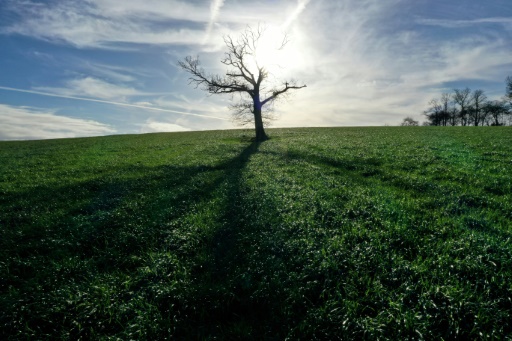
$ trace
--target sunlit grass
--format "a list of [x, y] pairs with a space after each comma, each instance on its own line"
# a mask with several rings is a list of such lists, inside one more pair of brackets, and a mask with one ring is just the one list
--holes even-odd
[[5, 339], [199, 339], [430, 339], [502, 339], [512, 336], [512, 130], [507, 127], [385, 127], [373, 128], [270, 129], [271, 139], [260, 144], [249, 141], [252, 132], [230, 131], [161, 134], [0, 143], [0, 338]]

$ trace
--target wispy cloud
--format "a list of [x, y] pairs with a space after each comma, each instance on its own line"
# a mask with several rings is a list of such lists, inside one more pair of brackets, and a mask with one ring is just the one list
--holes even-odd
[[57, 87], [34, 87], [34, 90], [42, 92], [65, 96], [71, 96], [88, 97], [107, 100], [125, 101], [130, 96], [134, 96], [144, 94], [134, 88], [110, 83], [96, 78], [87, 76], [82, 78], [73, 79], [66, 82], [66, 86], [61, 88]]
[[[147, 20], [156, 21], [179, 20], [183, 20], [202, 23], [207, 21], [209, 16], [209, 10], [199, 2], [183, 0], [146, 0], [142, 1], [138, 0], [123, 0], [122, 2], [118, 0], [86, 0], [89, 6], [89, 11], [94, 14], [115, 19]], [[81, 5], [82, 1], [76, 3]]]
[[[277, 126], [332, 125], [367, 125], [398, 124], [403, 117], [410, 115], [422, 120], [421, 114], [430, 99], [438, 94], [448, 82], [468, 80], [495, 81], [501, 82], [510, 66], [512, 49], [507, 36], [499, 37], [472, 32], [465, 32], [464, 37], [445, 38], [441, 35], [432, 37], [431, 32], [414, 26], [400, 11], [408, 2], [390, 0], [386, 1], [365, 0], [322, 3], [311, 2], [300, 18], [302, 24], [298, 26], [302, 55], [306, 67], [294, 70], [296, 78], [303, 80], [309, 87], [280, 107], [281, 119], [275, 122]], [[406, 19], [396, 21], [397, 15]]]
[[310, 1], [311, 0], [297, 0], [297, 6], [294, 11], [290, 14], [286, 20], [281, 26], [282, 30], [287, 30], [289, 26], [293, 23], [306, 8], [306, 7]]
[[[16, 12], [20, 17], [19, 21], [7, 27], [2, 28], [1, 32], [5, 34], [19, 34], [56, 42], [63, 42], [82, 48], [92, 47], [97, 48], [119, 48], [119, 44], [127, 43], [132, 44], [187, 44], [193, 41], [199, 43], [203, 33], [198, 29], [180, 27], [176, 28], [170, 24], [162, 24], [173, 19], [197, 21], [206, 21], [205, 17], [197, 7], [188, 5], [182, 2], [174, 2], [150, 1], [151, 3], [137, 1], [119, 2], [93, 0], [86, 1], [51, 2], [47, 4], [25, 1], [9, 6], [10, 10]], [[154, 22], [161, 23], [155, 27]], [[142, 4], [146, 9], [142, 11]]]
[[[53, 44], [40, 44], [41, 53], [48, 52], [55, 43], [90, 49], [77, 58], [90, 58], [82, 64], [56, 57], [52, 65], [57, 75], [49, 86], [36, 79], [42, 86], [25, 91], [36, 94], [139, 108], [151, 112], [152, 121], [177, 125], [193, 129], [208, 127], [228, 127], [228, 121], [211, 121], [212, 116], [225, 120], [228, 97], [205, 96], [204, 92], [186, 86], [188, 75], [167, 64], [167, 58], [172, 63], [188, 54], [199, 54], [207, 72], [222, 74], [227, 70], [219, 61], [222, 57], [222, 34], [235, 35], [247, 26], [262, 23], [288, 30], [291, 40], [287, 47], [287, 63], [275, 78], [279, 81], [281, 76], [306, 83], [308, 87], [277, 107], [282, 118], [275, 123], [280, 126], [333, 125], [373, 125], [398, 123], [407, 115], [419, 117], [430, 99], [456, 82], [481, 81], [494, 86], [493, 96], [501, 91], [503, 79], [510, 71], [512, 48], [512, 19], [505, 11], [511, 7], [506, 0], [497, 0], [483, 6], [477, 2], [455, 1], [360, 0], [326, 1], [296, 0], [279, 1], [223, 0], [194, 1], [176, 0], [68, 0], [64, 1], [14, 0], [0, 0], [19, 20], [0, 23], [0, 33], [13, 35], [7, 39], [15, 39], [18, 34], [49, 41]], [[183, 124], [167, 120], [157, 112], [180, 114], [191, 121]], [[153, 75], [140, 75], [141, 68], [156, 70]], [[107, 65], [120, 56], [125, 57], [119, 65]], [[150, 89], [166, 89], [166, 94], [149, 93]], [[66, 45], [65, 49], [71, 56], [78, 51]], [[122, 48], [129, 51], [110, 51]], [[36, 81], [27, 78], [29, 84]]]
[[494, 17], [492, 18], [480, 18], [469, 20], [444, 19], [419, 18], [415, 21], [419, 24], [426, 25], [443, 27], [448, 28], [459, 28], [477, 25], [488, 24], [498, 24], [505, 25], [512, 28], [512, 17]]
[[210, 18], [207, 25], [205, 35], [205, 37], [203, 41], [203, 44], [207, 42], [210, 37], [211, 32], [214, 24], [218, 17], [220, 10], [224, 4], [224, 0], [211, 0], [210, 7]]
[[[169, 45], [203, 44], [212, 31], [215, 23], [219, 21], [219, 13], [226, 0], [211, 0], [209, 8], [201, 2], [149, 0], [145, 1], [133, 0], [120, 1], [112, 0], [92, 0], [82, 1], [74, 0], [43, 3], [27, 0], [22, 1], [7, 0], [6, 10], [17, 13], [20, 19], [10, 25], [0, 28], [0, 34], [19, 34], [53, 42], [69, 44], [81, 48], [122, 49], [128, 49], [130, 44]], [[287, 6], [283, 3], [274, 3], [269, 7], [257, 2], [233, 3], [222, 16], [223, 33], [227, 34], [225, 25], [239, 26], [252, 25], [262, 21], [277, 22]], [[300, 10], [300, 4], [309, 2], [300, 0], [298, 10]], [[207, 43], [216, 45], [217, 41]]]
[[92, 63], [87, 61], [81, 61], [84, 68], [96, 75], [103, 77], [109, 80], [126, 83], [128, 82], [132, 82], [136, 80], [132, 71], [122, 67], [103, 64], [96, 63]]
[[190, 131], [191, 129], [185, 127], [179, 124], [166, 122], [156, 121], [153, 119], [148, 119], [145, 123], [141, 125], [140, 129], [140, 133], [166, 132], [177, 132]]
[[54, 110], [42, 109], [27, 107], [23, 107], [0, 104], [0, 140], [15, 140], [38, 139], [61, 138], [88, 136], [95, 136], [106, 135], [116, 133], [115, 129], [107, 125], [92, 120], [88, 120], [57, 115]]
[[147, 110], [165, 112], [172, 113], [189, 116], [193, 116], [205, 118], [221, 120], [225, 121], [229, 120], [223, 117], [213, 116], [201, 114], [172, 110], [163, 108], [126, 103], [88, 98], [74, 96], [70, 96], [62, 94], [58, 94], [45, 92], [32, 90], [26, 90], [0, 86], [0, 90], [4, 90], [11, 91], [27, 93], [45, 96], [63, 98], [85, 101], [108, 104], [112, 105], [128, 107], [143, 109]]

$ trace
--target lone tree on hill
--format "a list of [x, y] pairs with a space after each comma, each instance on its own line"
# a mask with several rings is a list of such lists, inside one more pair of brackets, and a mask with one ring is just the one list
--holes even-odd
[[[268, 116], [275, 101], [289, 91], [306, 87], [306, 85], [299, 86], [292, 80], [284, 81], [279, 85], [267, 84], [269, 79], [269, 73], [267, 69], [258, 59], [259, 50], [268, 49], [268, 46], [261, 46], [264, 29], [260, 27], [253, 29], [249, 27], [235, 40], [230, 36], [225, 36], [224, 40], [227, 50], [221, 63], [227, 66], [228, 70], [224, 76], [207, 74], [200, 66], [199, 58], [188, 56], [178, 64], [181, 68], [191, 74], [190, 83], [211, 94], [240, 94], [241, 99], [239, 103], [234, 104], [230, 107], [234, 112], [234, 119], [244, 124], [254, 121], [257, 142], [268, 139], [264, 129], [264, 121]], [[276, 48], [278, 50], [283, 49], [288, 41], [285, 37]]]

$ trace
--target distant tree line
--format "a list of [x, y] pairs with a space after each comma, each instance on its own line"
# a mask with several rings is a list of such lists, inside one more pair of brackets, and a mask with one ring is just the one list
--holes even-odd
[[428, 120], [423, 125], [444, 126], [454, 126], [458, 125], [467, 126], [493, 126], [512, 125], [512, 76], [506, 78], [506, 95], [500, 100], [489, 100], [482, 89], [472, 91], [468, 88], [462, 89], [455, 89], [450, 93], [443, 93], [440, 98], [434, 98], [429, 103], [429, 108], [423, 113]]

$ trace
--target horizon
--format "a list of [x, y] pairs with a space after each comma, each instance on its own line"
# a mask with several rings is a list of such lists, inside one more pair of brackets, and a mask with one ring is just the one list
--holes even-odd
[[[36, 139], [18, 139], [0, 140], [0, 143], [5, 142], [28, 142], [49, 141], [75, 139], [82, 139], [112, 137], [137, 136], [139, 135], [162, 134], [184, 134], [195, 133], [199, 134], [203, 133], [218, 132], [240, 131], [242, 133], [248, 132], [251, 136], [249, 136], [241, 135], [241, 140], [245, 140], [248, 136], [251, 141], [255, 137], [251, 137], [254, 131], [254, 128], [241, 127], [230, 127], [232, 128], [220, 129], [192, 130], [172, 131], [156, 131], [139, 133], [137, 132], [132, 133], [128, 132], [116, 133], [101, 135], [79, 136], [71, 136], [55, 137]], [[395, 125], [355, 126], [315, 126], [293, 127], [266, 127], [264, 131], [281, 130], [313, 129], [364, 129], [368, 128], [372, 129], [387, 128], [407, 129], [438, 128], [442, 129], [451, 128], [459, 128], [461, 129], [474, 128], [478, 129], [491, 127], [501, 129], [502, 127], [506, 127], [510, 129], [510, 126], [476, 126], [470, 125], [464, 126], [460, 125], [452, 126], [431, 125], [425, 126], [420, 125], [414, 126], [415, 125], [404, 126], [400, 124]], [[268, 140], [272, 140], [273, 137], [271, 132]]]
[[189, 55], [199, 56], [207, 73], [222, 74], [226, 71], [220, 61], [224, 52], [223, 35], [235, 36], [247, 26], [266, 25], [272, 33], [287, 32], [290, 38], [285, 56], [265, 55], [277, 80], [293, 78], [309, 86], [276, 106], [278, 118], [270, 128], [396, 126], [408, 115], [421, 122], [427, 120], [422, 114], [431, 99], [455, 88], [483, 89], [489, 99], [498, 99], [505, 94], [505, 78], [512, 75], [512, 5], [509, 0], [493, 0], [485, 4], [475, 0], [446, 2], [441, 1], [369, 0], [323, 1], [297, 0], [281, 1], [267, 0], [258, 2], [217, 0], [192, 2], [153, 0], [118, 3], [112, 0], [66, 1], [51, 0], [46, 2], [5, 0], [0, 5], [0, 119], [0, 140], [23, 140], [134, 134], [157, 132], [245, 129], [232, 124], [228, 107], [231, 96], [210, 96], [188, 84], [189, 75], [179, 69], [176, 62]]

